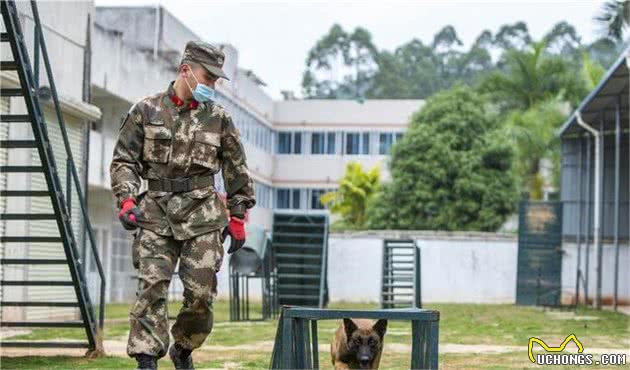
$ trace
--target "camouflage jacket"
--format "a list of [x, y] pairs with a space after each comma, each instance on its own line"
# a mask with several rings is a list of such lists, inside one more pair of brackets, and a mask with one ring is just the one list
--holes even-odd
[[185, 192], [174, 193], [163, 191], [148, 190], [139, 197], [141, 179], [172, 179], [186, 177], [215, 175], [221, 170], [227, 194], [227, 206], [232, 214], [242, 214], [256, 204], [253, 182], [249, 176], [244, 149], [230, 115], [216, 102], [201, 103], [183, 102], [176, 97], [172, 80], [166, 91], [144, 98], [132, 106], [121, 124], [110, 168], [111, 186], [119, 207], [123, 199], [135, 198], [140, 210], [139, 225], [161, 235], [173, 236], [178, 240], [183, 240], [227, 226], [226, 208], [212, 186]]

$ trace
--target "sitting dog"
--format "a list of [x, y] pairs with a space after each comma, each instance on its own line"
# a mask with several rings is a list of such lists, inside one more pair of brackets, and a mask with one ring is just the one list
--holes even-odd
[[331, 347], [331, 352], [332, 362], [335, 369], [378, 369], [383, 348], [384, 341], [383, 341], [387, 325], [387, 320], [383, 319], [376, 321], [364, 319], [343, 319], [343, 323], [338, 328], [332, 340]]

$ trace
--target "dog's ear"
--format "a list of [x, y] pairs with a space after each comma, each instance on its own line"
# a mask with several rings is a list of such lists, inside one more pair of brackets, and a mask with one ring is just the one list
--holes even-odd
[[353, 319], [345, 318], [343, 320], [345, 332], [348, 339], [352, 336], [352, 334], [357, 328], [356, 324], [351, 320]]
[[383, 338], [386, 332], [387, 326], [387, 320], [385, 319], [381, 319], [377, 321], [376, 322], [373, 326], [373, 330], [377, 332], [381, 338]]

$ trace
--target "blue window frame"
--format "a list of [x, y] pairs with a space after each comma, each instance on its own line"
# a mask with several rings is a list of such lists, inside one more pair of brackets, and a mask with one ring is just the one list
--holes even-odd
[[294, 149], [293, 153], [296, 154], [301, 154], [302, 135], [301, 132], [295, 132], [294, 135]]
[[354, 155], [360, 153], [360, 134], [358, 133], [346, 133], [346, 148], [345, 153], [348, 154]]
[[364, 154], [370, 154], [370, 134], [366, 132], [362, 134], [362, 149], [361, 153]]
[[277, 196], [276, 197], [276, 208], [282, 209], [286, 209], [290, 208], [290, 189], [277, 189], [276, 192]]
[[380, 133], [379, 138], [379, 154], [383, 155], [388, 154], [390, 150], [393, 143], [393, 134], [391, 133]]
[[314, 154], [324, 154], [325, 146], [325, 138], [324, 133], [312, 133], [311, 138], [311, 153]]
[[335, 154], [335, 143], [336, 135], [334, 132], [330, 132], [328, 133], [327, 134], [327, 154]]
[[280, 132], [278, 135], [278, 153], [281, 154], [289, 154], [291, 153], [292, 133], [286, 132]]
[[292, 192], [293, 192], [292, 201], [292, 208], [295, 209], [300, 209], [300, 189], [293, 189]]

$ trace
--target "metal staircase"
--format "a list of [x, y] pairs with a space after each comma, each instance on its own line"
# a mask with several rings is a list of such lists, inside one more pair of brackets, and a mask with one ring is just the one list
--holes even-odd
[[327, 268], [328, 234], [328, 216], [324, 214], [312, 214], [284, 213], [276, 212], [274, 216], [272, 242], [273, 253], [275, 257], [277, 270], [277, 297], [279, 305], [297, 305], [324, 308], [328, 301]]
[[384, 240], [383, 245], [383, 265], [381, 295], [381, 307], [385, 309], [391, 308], [410, 307], [421, 308], [420, 271], [420, 251], [413, 240]]
[[[37, 230], [39, 222], [55, 222], [60, 235], [33, 236], [31, 232], [26, 235], [6, 235], [12, 228], [5, 227], [0, 242], [5, 245], [16, 245], [24, 249], [24, 255], [29, 255], [30, 243], [44, 243], [51, 248], [62, 247], [65, 258], [4, 258], [4, 252], [1, 261], [3, 268], [20, 266], [28, 271], [26, 280], [6, 280], [3, 273], [1, 283], [3, 290], [2, 310], [8, 307], [22, 307], [23, 311], [31, 307], [75, 307], [80, 313], [80, 319], [68, 321], [7, 321], [3, 319], [0, 323], [2, 327], [84, 328], [88, 341], [0, 341], [0, 347], [55, 347], [88, 348], [88, 356], [102, 354], [102, 342], [101, 333], [103, 328], [105, 280], [79, 179], [59, 102], [36, 3], [31, 1], [34, 42], [34, 71], [32, 70], [24, 35], [15, 2], [2, 0], [0, 3], [4, 29], [1, 34], [1, 44], [10, 46], [13, 59], [0, 61], [1, 71], [15, 71], [19, 80], [20, 88], [1, 88], [0, 93], [2, 97], [23, 98], [28, 114], [1, 114], [2, 124], [15, 125], [31, 125], [33, 140], [0, 140], [0, 150], [27, 149], [37, 150], [40, 165], [1, 165], [0, 170], [1, 175], [23, 174], [44, 176], [47, 190], [35, 190], [31, 187], [24, 189], [1, 189], [0, 196], [9, 198], [18, 197], [50, 197], [52, 213], [13, 213], [8, 208], [0, 217], [1, 222], [18, 220], [28, 222], [31, 228]], [[61, 180], [47, 126], [53, 124], [44, 120], [41, 94], [43, 90], [51, 95], [65, 151], [65, 190]], [[53, 293], [46, 295], [46, 300], [30, 300], [28, 293], [25, 301], [4, 301], [6, 287], [24, 287], [24, 292], [30, 287], [55, 287], [64, 286], [73, 287], [77, 301], [56, 301]], [[84, 253], [83, 260], [96, 267], [100, 281], [100, 292], [93, 288], [91, 293], [88, 288], [85, 267], [82, 263], [78, 240], [90, 243], [90, 256]], [[71, 280], [34, 279], [33, 269], [50, 267], [52, 265], [67, 265]], [[40, 55], [44, 66], [49, 86], [40, 88], [39, 83]], [[72, 199], [78, 199], [81, 213], [72, 215]], [[99, 294], [97, 310], [89, 293]]]

